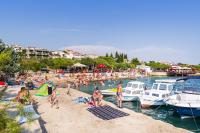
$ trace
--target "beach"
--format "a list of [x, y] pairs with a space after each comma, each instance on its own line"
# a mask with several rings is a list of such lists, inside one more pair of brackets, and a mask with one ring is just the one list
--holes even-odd
[[[87, 111], [88, 105], [83, 103], [77, 104], [72, 101], [78, 97], [89, 97], [89, 95], [85, 93], [78, 91], [74, 89], [71, 89], [71, 96], [67, 95], [67, 89], [59, 88], [60, 95], [58, 96], [59, 100], [59, 109], [51, 108], [50, 103], [48, 103], [47, 97], [35, 97], [38, 103], [37, 110], [41, 117], [40, 121], [43, 120], [42, 124], [40, 123], [42, 127], [46, 128], [42, 130], [51, 133], [61, 133], [65, 132], [76, 133], [90, 133], [94, 132], [99, 133], [124, 133], [122, 132], [131, 133], [150, 133], [148, 132], [157, 133], [188, 133], [189, 131], [175, 127], [174, 126], [159, 120], [155, 120], [148, 116], [130, 110], [125, 108], [119, 110], [131, 115], [127, 116], [110, 120], [103, 120], [95, 116], [91, 112]], [[116, 105], [105, 101], [103, 101], [104, 104], [109, 105], [116, 108]], [[36, 91], [31, 92], [34, 94]]]

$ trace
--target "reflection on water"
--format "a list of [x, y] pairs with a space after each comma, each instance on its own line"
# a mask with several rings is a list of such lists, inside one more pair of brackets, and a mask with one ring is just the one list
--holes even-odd
[[[164, 121], [165, 122], [169, 123], [177, 127], [183, 128], [194, 132], [200, 132], [200, 130], [196, 131], [200, 125], [200, 118], [196, 118], [197, 126], [196, 126], [194, 121], [193, 118], [181, 119], [178, 115], [173, 113], [173, 110], [168, 107], [164, 106], [165, 107], [161, 107], [150, 109], [143, 109], [141, 110], [139, 101], [138, 103], [137, 101], [134, 102], [123, 102], [123, 107], [127, 108], [136, 112], [140, 112], [146, 115], [150, 116], [155, 119]], [[139, 78], [136, 80], [144, 82], [147, 86], [149, 88], [150, 88], [157, 78], [158, 79], [163, 79], [172, 78], [170, 77], [150, 77], [146, 78]], [[101, 85], [97, 83], [97, 86], [101, 89], [105, 89], [112, 88], [116, 87], [116, 86], [119, 81], [115, 81], [107, 80], [109, 81], [105, 81], [105, 86], [101, 86]], [[88, 86], [83, 86], [79, 89], [82, 91], [91, 94], [93, 93], [94, 85], [93, 87], [93, 82]], [[111, 97], [104, 97], [105, 100], [113, 103], [116, 104], [116, 98], [113, 96], [109, 96]], [[126, 79], [123, 80], [123, 87], [127, 86], [125, 85], [131, 80]]]

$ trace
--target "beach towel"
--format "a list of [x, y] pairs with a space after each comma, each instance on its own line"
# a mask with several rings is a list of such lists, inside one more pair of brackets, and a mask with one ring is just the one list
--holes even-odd
[[91, 98], [92, 97], [79, 97], [73, 100], [73, 102], [77, 104], [82, 103], [90, 103], [92, 101]]
[[88, 108], [87, 110], [96, 116], [104, 120], [109, 120], [121, 117], [127, 116], [130, 115], [126, 113], [112, 107], [107, 105], [103, 106], [97, 107]]
[[19, 124], [22, 124], [28, 122], [28, 120], [32, 120], [30, 121], [38, 119], [40, 117], [35, 111], [32, 105], [26, 105], [28, 106], [24, 106], [24, 112], [31, 114], [28, 119], [28, 116], [21, 116], [17, 117], [17, 120]]
[[[48, 92], [48, 88], [49, 84], [47, 83], [46, 83], [41, 86], [40, 87], [38, 91], [39, 92], [34, 95], [36, 96], [45, 96], [43, 97], [48, 96], [49, 96]], [[56, 95], [60, 95], [60, 94], [57, 90]], [[53, 90], [55, 87], [52, 83], [52, 86], [51, 84]]]
[[38, 88], [39, 90], [37, 94], [34, 95], [38, 96], [48, 96], [48, 88], [47, 90], [48, 84], [46, 83], [44, 84]]

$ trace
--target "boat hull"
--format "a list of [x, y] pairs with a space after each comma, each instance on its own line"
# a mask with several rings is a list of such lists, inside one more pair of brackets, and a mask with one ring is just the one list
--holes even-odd
[[179, 107], [170, 105], [174, 108], [174, 110], [175, 112], [182, 117], [187, 116], [189, 116], [200, 117], [200, 108], [196, 108], [184, 107]]
[[122, 99], [123, 102], [130, 102], [139, 100], [139, 97], [137, 96], [123, 96]]
[[151, 108], [165, 105], [164, 101], [163, 100], [155, 101], [144, 100], [140, 100], [141, 108]]

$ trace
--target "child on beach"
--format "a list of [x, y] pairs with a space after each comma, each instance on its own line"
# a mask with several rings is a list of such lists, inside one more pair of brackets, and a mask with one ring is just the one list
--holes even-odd
[[71, 83], [67, 83], [67, 95], [71, 96], [71, 92], [70, 91], [71, 87]]
[[50, 97], [51, 108], [52, 107], [55, 105], [56, 105], [56, 109], [58, 109], [59, 108], [58, 103], [58, 99], [56, 95], [56, 88], [55, 88], [52, 93]]

